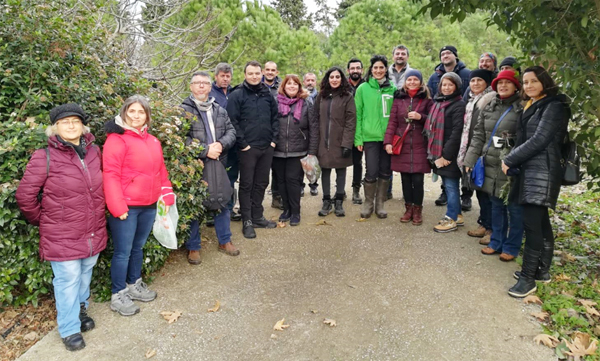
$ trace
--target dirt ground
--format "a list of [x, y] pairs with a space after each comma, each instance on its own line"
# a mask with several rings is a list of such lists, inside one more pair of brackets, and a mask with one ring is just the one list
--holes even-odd
[[[503, 263], [495, 256], [483, 256], [476, 239], [467, 236], [466, 231], [476, 225], [478, 206], [465, 214], [466, 226], [453, 233], [438, 234], [431, 231], [446, 209], [433, 204], [440, 186], [426, 178], [426, 195], [423, 225], [419, 227], [398, 222], [403, 210], [399, 175], [394, 182], [394, 199], [386, 202], [389, 219], [372, 218], [365, 222], [357, 222], [360, 207], [345, 201], [346, 217], [338, 218], [332, 214], [324, 219], [332, 225], [316, 225], [322, 196], [310, 197], [307, 186], [303, 203], [301, 226], [257, 231], [257, 239], [247, 240], [241, 236], [241, 223], [232, 223], [233, 241], [241, 251], [240, 257], [230, 257], [216, 251], [214, 229], [207, 229], [203, 234], [203, 263], [198, 266], [188, 265], [184, 252], [175, 252], [151, 286], [160, 296], [153, 302], [141, 305], [141, 313], [131, 317], [123, 317], [111, 311], [107, 303], [91, 303], [90, 314], [96, 321], [97, 328], [85, 334], [86, 349], [76, 352], [66, 351], [55, 329], [18, 360], [145, 360], [148, 354], [152, 360], [508, 360], [556, 360], [551, 349], [533, 344], [533, 337], [542, 331], [541, 327], [529, 314], [537, 308], [507, 296], [506, 290], [514, 284], [512, 273], [519, 268], [516, 263]], [[183, 315], [171, 325], [158, 313], [178, 310]], [[274, 331], [273, 326], [284, 317], [289, 329]], [[279, 211], [266, 207], [266, 217], [277, 218]], [[208, 312], [217, 299], [221, 306], [219, 312]], [[336, 327], [323, 324], [324, 319], [336, 320]], [[265, 205], [270, 205], [270, 196], [266, 196]]]

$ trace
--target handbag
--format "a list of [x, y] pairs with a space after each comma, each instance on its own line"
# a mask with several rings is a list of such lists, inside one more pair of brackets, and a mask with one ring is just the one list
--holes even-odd
[[[408, 132], [410, 127], [410, 122], [406, 127], [402, 135], [403, 136], [395, 135], [394, 136], [392, 142], [392, 151], [393, 155], [399, 155], [401, 152], [402, 146], [405, 138]], [[417, 106], [414, 111], [416, 111], [419, 107], [423, 100], [422, 98], [417, 105]]]
[[232, 198], [233, 190], [229, 181], [225, 167], [220, 160], [216, 160], [207, 158], [204, 161], [203, 179], [208, 183], [207, 196], [203, 201], [203, 205], [207, 210], [216, 211], [225, 208]]
[[563, 162], [564, 172], [561, 184], [568, 186], [575, 185], [579, 183], [581, 179], [580, 168], [580, 157], [578, 153], [577, 144], [573, 141], [569, 139], [568, 133], [562, 147], [562, 155], [561, 164]]
[[485, 172], [484, 159], [491, 145], [494, 136], [496, 132], [499, 125], [505, 116], [512, 110], [513, 106], [511, 105], [501, 116], [498, 120], [490, 136], [489, 141], [483, 153], [477, 160], [472, 170], [471, 175], [471, 179], [474, 185], [479, 188], [483, 186], [485, 178]]

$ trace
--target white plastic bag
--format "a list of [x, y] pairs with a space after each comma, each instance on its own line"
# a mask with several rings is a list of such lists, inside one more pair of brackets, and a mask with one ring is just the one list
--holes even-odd
[[317, 157], [312, 155], [307, 155], [300, 160], [307, 179], [310, 184], [316, 183], [321, 175], [321, 168], [318, 161]]
[[166, 212], [166, 205], [162, 195], [157, 202], [157, 211], [153, 228], [153, 234], [160, 244], [169, 249], [177, 249], [177, 244], [176, 229], [179, 216], [176, 205], [176, 197], [175, 202], [170, 208], [168, 214]]

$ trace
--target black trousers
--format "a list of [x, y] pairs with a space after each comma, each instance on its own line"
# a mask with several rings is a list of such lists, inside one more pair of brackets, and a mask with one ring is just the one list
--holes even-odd
[[[331, 174], [332, 168], [322, 168], [322, 182], [323, 198], [331, 197]], [[336, 168], [336, 195], [342, 195], [343, 197], [344, 192], [347, 170], [347, 168]]]
[[291, 211], [291, 214], [300, 214], [300, 200], [301, 196], [302, 182], [304, 175], [303, 169], [300, 161], [301, 157], [280, 158], [274, 157], [272, 167], [276, 175], [278, 182], [278, 190], [281, 195], [285, 212], [286, 211]]
[[269, 183], [269, 174], [273, 158], [274, 148], [270, 146], [264, 149], [253, 147], [244, 152], [239, 151], [239, 163], [240, 173], [239, 196], [240, 210], [243, 221], [261, 219], [263, 216], [264, 209], [262, 205], [265, 191]]
[[275, 169], [272, 164], [271, 169], [271, 193], [273, 196], [277, 196], [280, 195], [279, 187], [279, 183]]
[[362, 164], [363, 152], [359, 151], [354, 145], [352, 149], [353, 170], [352, 187], [355, 188], [360, 188], [362, 183], [363, 175], [363, 169]]
[[392, 173], [391, 168], [391, 157], [384, 149], [383, 142], [366, 142], [363, 144], [365, 157], [366, 169], [365, 181], [370, 183], [375, 182], [378, 178], [389, 179]]
[[554, 237], [549, 217], [548, 207], [526, 204], [523, 207], [523, 221], [526, 238], [526, 247], [537, 251], [541, 251], [543, 247], [545, 238], [549, 242], [554, 242]]
[[413, 205], [421, 206], [423, 205], [424, 193], [424, 173], [401, 173], [401, 176], [403, 195], [406, 203], [415, 204]]

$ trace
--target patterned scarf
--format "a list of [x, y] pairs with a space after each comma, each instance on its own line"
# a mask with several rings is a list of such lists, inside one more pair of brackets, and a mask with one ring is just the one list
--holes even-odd
[[461, 142], [457, 159], [457, 163], [460, 169], [463, 170], [464, 161], [469, 143], [469, 135], [472, 121], [474, 121], [472, 118], [474, 108], [477, 102], [486, 94], [492, 91], [491, 87], [487, 87], [481, 94], [475, 95], [471, 92], [471, 96], [467, 104], [464, 119], [464, 126], [461, 138]]
[[455, 96], [453, 94], [450, 96], [442, 96], [436, 97], [433, 109], [430, 112], [425, 124], [424, 129], [425, 134], [428, 140], [427, 157], [430, 161], [434, 161], [440, 158], [442, 154], [444, 138], [445, 109], [451, 104], [461, 99], [461, 95]]
[[300, 121], [301, 115], [304, 99], [298, 97], [290, 98], [281, 94], [277, 94], [278, 108], [279, 112], [283, 117], [289, 114], [291, 110], [291, 106], [296, 103], [297, 103], [293, 112], [294, 122], [297, 123]]

